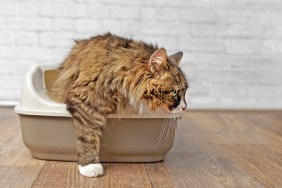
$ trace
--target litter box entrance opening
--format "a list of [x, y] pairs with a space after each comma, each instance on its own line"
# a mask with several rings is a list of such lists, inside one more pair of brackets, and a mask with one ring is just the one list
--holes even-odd
[[44, 70], [43, 77], [44, 75], [44, 86], [46, 90], [50, 90], [51, 89], [54, 82], [56, 78], [59, 73], [59, 70], [53, 69], [51, 70]]

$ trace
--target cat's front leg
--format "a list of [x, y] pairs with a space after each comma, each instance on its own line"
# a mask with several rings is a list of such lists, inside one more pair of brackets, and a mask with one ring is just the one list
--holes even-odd
[[78, 168], [81, 175], [89, 177], [95, 177], [99, 176], [103, 174], [103, 168], [100, 162], [99, 158], [100, 146], [100, 142], [102, 134], [102, 127], [105, 125], [106, 121], [105, 117], [100, 113], [96, 111], [92, 106], [92, 108], [85, 104], [80, 100], [76, 98], [71, 98], [73, 99], [66, 102], [68, 111], [71, 113], [74, 119], [77, 144], [77, 154]]
[[77, 139], [77, 152], [78, 168], [81, 175], [89, 177], [96, 177], [102, 175], [103, 175], [103, 168], [99, 161], [100, 141], [101, 135], [101, 131], [98, 127], [93, 128], [93, 125], [91, 126], [86, 125], [83, 123], [75, 119], [75, 123]]

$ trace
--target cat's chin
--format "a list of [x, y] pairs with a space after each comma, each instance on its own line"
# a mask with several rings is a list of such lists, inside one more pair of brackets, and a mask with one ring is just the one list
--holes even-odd
[[168, 107], [163, 105], [162, 107], [166, 112], [174, 114], [178, 113], [182, 113], [183, 111], [181, 107], [178, 107], [172, 110], [168, 110], [170, 109]]
[[182, 113], [183, 112], [182, 108], [175, 108], [174, 110], [170, 111], [170, 112], [174, 114], [178, 113]]

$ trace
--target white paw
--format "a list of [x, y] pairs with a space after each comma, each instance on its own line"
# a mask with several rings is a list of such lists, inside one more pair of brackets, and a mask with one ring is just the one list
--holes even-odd
[[84, 166], [80, 166], [79, 164], [79, 171], [81, 175], [88, 177], [96, 177], [103, 174], [103, 168], [101, 164], [99, 163], [95, 163], [97, 164], [91, 164]]

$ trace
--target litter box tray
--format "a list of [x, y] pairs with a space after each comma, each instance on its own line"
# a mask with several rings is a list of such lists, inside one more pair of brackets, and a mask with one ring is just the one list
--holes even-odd
[[[57, 103], [51, 100], [46, 92], [51, 86], [57, 74], [58, 65], [50, 64], [43, 65], [34, 65], [26, 75], [20, 103], [15, 108], [15, 112], [19, 114], [23, 141], [33, 157], [40, 159], [49, 160], [76, 161], [76, 139], [73, 119], [66, 109], [65, 104]], [[161, 110], [153, 113], [149, 113], [148, 109], [144, 108], [144, 112], [140, 115], [136, 112], [131, 112], [125, 115], [120, 115], [110, 114], [107, 118], [107, 125], [103, 132], [101, 144], [100, 157], [101, 162], [153, 162], [162, 161], [167, 153], [173, 145], [175, 134], [175, 126], [180, 117], [180, 114], [169, 114]]]

